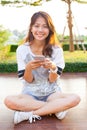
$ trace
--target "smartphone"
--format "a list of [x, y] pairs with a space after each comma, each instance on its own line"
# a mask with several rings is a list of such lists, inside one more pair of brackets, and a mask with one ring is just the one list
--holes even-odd
[[38, 55], [34, 56], [35, 61], [36, 60], [40, 60], [43, 61], [45, 58], [45, 56], [41, 55]]

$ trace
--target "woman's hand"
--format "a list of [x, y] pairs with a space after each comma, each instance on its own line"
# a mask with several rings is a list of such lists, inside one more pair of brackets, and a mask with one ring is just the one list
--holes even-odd
[[49, 82], [55, 82], [58, 76], [57, 72], [55, 72], [55, 71], [57, 67], [56, 66], [50, 59], [46, 58], [46, 59], [43, 64], [43, 67], [50, 70], [49, 73], [49, 79], [48, 77]]
[[49, 69], [55, 70], [56, 68], [56, 66], [50, 59], [46, 58], [44, 62], [42, 64], [44, 68]]
[[41, 65], [42, 67], [43, 61], [37, 60], [33, 60], [29, 62], [26, 66], [26, 68], [28, 68], [30, 70], [34, 70], [40, 67]]
[[34, 70], [38, 68], [42, 65], [42, 61], [38, 60], [33, 60], [29, 62], [26, 66], [25, 73], [24, 74], [24, 78], [26, 81], [30, 83], [33, 82], [34, 78], [33, 73], [32, 75], [32, 70]]

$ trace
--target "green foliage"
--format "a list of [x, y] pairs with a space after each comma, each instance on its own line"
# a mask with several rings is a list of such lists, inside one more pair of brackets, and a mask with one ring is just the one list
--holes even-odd
[[[87, 52], [84, 53], [83, 51], [77, 51], [73, 52], [65, 51], [64, 52], [65, 65], [64, 72], [87, 72]], [[0, 61], [0, 72], [3, 73], [7, 72], [9, 73], [13, 72], [17, 72], [17, 67], [16, 58], [16, 54], [12, 52], [9, 52], [7, 56], [6, 54], [6, 58], [5, 56], [4, 59], [0, 59], [1, 63]]]
[[10, 46], [5, 46], [1, 48], [0, 49], [0, 63], [6, 61], [7, 57], [8, 54], [10, 50]]
[[87, 72], [87, 63], [83, 63], [85, 62], [81, 63], [83, 62], [73, 62], [75, 63], [69, 62], [71, 63], [67, 62], [66, 62], [64, 70], [64, 72]]
[[30, 5], [37, 6], [41, 5], [42, 0], [37, 0], [37, 1], [30, 3]]
[[16, 50], [18, 46], [19, 45], [10, 45], [10, 52], [16, 52]]
[[83, 4], [87, 4], [87, 0], [76, 0], [77, 2]]
[[0, 25], [0, 49], [3, 45], [8, 39], [10, 35], [10, 32], [8, 30], [4, 29], [4, 27]]
[[9, 73], [13, 72], [17, 72], [17, 64], [15, 63], [1, 63], [0, 66], [0, 72], [4, 73], [5, 72], [9, 72]]
[[[65, 64], [65, 68], [64, 68], [63, 72], [87, 72], [87, 63], [83, 63], [79, 62], [71, 63], [66, 62]], [[9, 72], [7, 73], [12, 73], [16, 72], [17, 74], [17, 64], [15, 63], [0, 63], [0, 72], [2, 73], [4, 73]]]
[[81, 63], [87, 63], [87, 50], [84, 54], [84, 51], [73, 51], [75, 52], [64, 51], [64, 58], [66, 63], [78, 63], [76, 62]]
[[[0, 52], [0, 63], [12, 63], [16, 62], [16, 54], [13, 52], [9, 52], [10, 48], [10, 46], [5, 46], [5, 48], [3, 48]], [[4, 52], [4, 53], [3, 54], [3, 52]]]
[[[23, 0], [19, 1], [21, 0], [1, 0], [1, 5], [6, 6], [4, 5], [9, 5], [9, 6], [13, 5], [17, 7], [21, 7], [25, 5], [37, 6], [42, 5], [43, 1], [44, 0], [38, 0], [34, 1], [30, 0], [29, 1]], [[50, 1], [52, 0], [46, 0], [46, 2]]]
[[[18, 4], [23, 3], [23, 1], [15, 0], [14, 1], [8, 0], [1, 0], [1, 3], [3, 6], [9, 4]], [[25, 1], [25, 5], [27, 3], [29, 3]]]
[[[68, 51], [69, 49], [69, 44], [65, 44], [62, 46], [64, 51]], [[79, 50], [83, 50], [82, 44], [79, 44]], [[78, 51], [78, 47], [77, 44], [74, 45], [76, 51], [77, 49]], [[87, 50], [87, 44], [84, 44], [85, 49]]]
[[[75, 1], [82, 4], [87, 4], [87, 0], [70, 0], [70, 3], [71, 2]], [[69, 1], [69, 0], [60, 0], [65, 2], [68, 3]]]

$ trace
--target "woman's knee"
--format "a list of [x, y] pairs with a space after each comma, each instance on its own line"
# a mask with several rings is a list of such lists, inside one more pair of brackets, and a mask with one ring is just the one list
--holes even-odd
[[75, 106], [79, 104], [81, 100], [80, 96], [76, 95], [77, 94], [72, 94], [72, 106]]
[[4, 104], [8, 107], [10, 107], [12, 104], [12, 96], [7, 96], [4, 100]]
[[7, 107], [11, 109], [15, 109], [17, 106], [17, 102], [19, 98], [20, 97], [14, 96], [7, 96], [4, 101], [4, 103]]

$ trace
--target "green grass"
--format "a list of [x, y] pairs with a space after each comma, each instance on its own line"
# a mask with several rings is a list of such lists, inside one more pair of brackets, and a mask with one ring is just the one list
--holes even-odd
[[16, 63], [16, 53], [14, 52], [10, 52], [12, 53], [7, 53], [6, 55], [2, 53], [0, 56], [0, 63]]
[[[87, 63], [87, 50], [84, 54], [84, 51], [73, 51], [75, 52], [64, 51], [64, 56], [65, 62], [69, 62], [67, 63], [73, 62], [71, 63], [78, 62], [83, 62]], [[7, 53], [5, 56], [4, 53], [0, 54], [0, 63], [16, 63], [16, 53], [14, 52], [9, 52], [11, 53]]]
[[79, 62], [83, 62], [87, 63], [87, 50], [84, 54], [84, 51], [73, 51], [75, 52], [64, 51], [64, 56], [65, 62], [70, 62], [68, 63], [72, 62], [70, 63]]
[[[83, 51], [73, 51], [75, 52], [64, 51], [65, 66], [64, 71], [65, 72], [87, 72], [87, 52], [84, 53]], [[16, 57], [16, 53], [14, 52], [8, 53], [2, 52], [4, 53], [0, 53], [0, 72], [3, 73], [7, 72], [9, 73], [13, 72], [17, 72], [17, 68]]]

